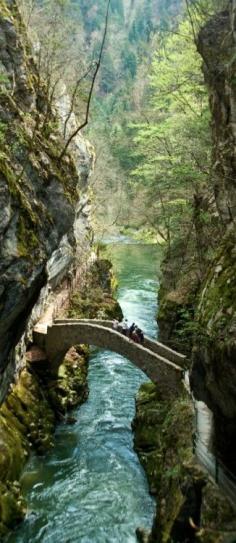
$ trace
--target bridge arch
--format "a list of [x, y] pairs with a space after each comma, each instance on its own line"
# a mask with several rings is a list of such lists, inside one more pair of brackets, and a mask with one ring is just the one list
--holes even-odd
[[87, 344], [113, 351], [129, 359], [133, 364], [144, 372], [151, 380], [159, 385], [161, 392], [167, 396], [175, 395], [182, 390], [183, 367], [185, 358], [184, 356], [149, 338], [145, 337], [144, 345], [138, 344], [131, 341], [127, 337], [113, 329], [111, 321], [65, 319], [55, 321], [52, 325], [47, 327], [47, 333], [42, 334], [36, 329], [34, 333], [34, 337], [35, 343], [44, 348], [53, 371], [57, 372], [58, 368], [66, 353], [73, 345], [80, 344]]

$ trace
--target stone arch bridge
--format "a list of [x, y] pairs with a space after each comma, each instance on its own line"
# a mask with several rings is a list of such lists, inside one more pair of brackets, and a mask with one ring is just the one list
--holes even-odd
[[48, 359], [52, 369], [56, 372], [67, 351], [74, 345], [79, 344], [87, 344], [113, 351], [129, 359], [133, 364], [144, 372], [151, 380], [159, 385], [161, 392], [167, 396], [175, 395], [182, 390], [183, 384], [183, 377], [186, 357], [179, 353], [156, 341], [145, 336], [143, 345], [134, 342], [124, 335], [112, 328], [112, 321], [105, 320], [73, 319], [65, 319], [61, 320], [57, 319], [43, 330], [36, 327], [34, 331], [34, 343], [45, 350]]

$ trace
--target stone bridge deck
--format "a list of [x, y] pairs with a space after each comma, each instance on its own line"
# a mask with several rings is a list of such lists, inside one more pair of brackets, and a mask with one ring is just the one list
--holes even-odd
[[79, 320], [73, 319], [65, 319], [63, 320], [57, 320], [43, 332], [35, 328], [34, 335], [34, 341], [40, 347], [45, 349], [48, 358], [52, 366], [53, 370], [57, 370], [66, 353], [72, 345], [81, 344], [87, 344], [110, 350], [119, 354], [127, 358], [136, 366], [144, 372], [151, 380], [159, 385], [162, 393], [168, 396], [175, 395], [182, 390], [183, 384], [183, 369], [185, 365], [185, 357], [162, 344], [145, 336], [144, 345], [135, 343], [121, 333], [112, 328], [112, 321], [83, 319]]

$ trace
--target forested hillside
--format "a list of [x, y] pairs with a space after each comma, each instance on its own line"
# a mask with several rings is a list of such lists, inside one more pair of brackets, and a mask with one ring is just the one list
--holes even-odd
[[[145, 116], [145, 107], [148, 92], [148, 73], [152, 59], [152, 54], [155, 49], [156, 35], [168, 35], [170, 29], [176, 25], [182, 4], [182, 0], [169, 0], [153, 2], [149, 0], [139, 0], [135, 2], [127, 0], [111, 0], [107, 40], [92, 110], [92, 121], [89, 126], [89, 137], [95, 144], [97, 151], [97, 165], [93, 181], [96, 198], [95, 221], [102, 235], [101, 225], [107, 217], [107, 226], [115, 224], [122, 226], [140, 222], [133, 213], [133, 195], [137, 189], [127, 182], [131, 171], [137, 164], [133, 139], [133, 122], [142, 121]], [[104, 15], [107, 3], [103, 0], [98, 6], [79, 0], [85, 33], [85, 39], [92, 58], [96, 56], [104, 26]], [[104, 191], [108, 196], [104, 201]], [[141, 222], [146, 220], [143, 215]]]
[[[105, 45], [90, 108], [90, 121], [87, 133], [96, 147], [97, 165], [91, 186], [95, 193], [94, 220], [97, 227], [107, 218], [107, 225], [115, 223], [122, 225], [140, 222], [133, 213], [133, 196], [137, 188], [128, 182], [130, 171], [137, 166], [132, 123], [146, 120], [146, 107], [149, 93], [148, 84], [148, 73], [156, 46], [157, 34], [162, 42], [177, 25], [182, 8], [183, 0], [159, 0], [155, 2], [148, 0], [110, 0], [108, 25]], [[90, 1], [76, 0], [61, 3], [56, 0], [39, 4], [34, 0], [30, 2], [23, 0], [27, 27], [36, 45], [40, 35], [40, 48], [35, 50], [40, 69], [46, 78], [50, 102], [54, 102], [61, 93], [60, 85], [61, 80], [66, 81], [67, 90], [71, 97], [71, 108], [83, 124], [86, 114], [87, 102], [91, 83], [98, 59], [104, 31], [108, 1], [102, 0], [98, 3]], [[107, 193], [106, 202], [103, 196], [105, 190]], [[139, 208], [136, 215], [140, 215]]]

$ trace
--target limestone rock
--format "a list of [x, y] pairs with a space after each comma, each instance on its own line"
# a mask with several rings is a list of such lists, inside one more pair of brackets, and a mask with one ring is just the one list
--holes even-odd
[[191, 379], [193, 390], [197, 397], [208, 403], [214, 414], [215, 445], [222, 460], [235, 473], [236, 465], [232, 452], [232, 444], [236, 436], [235, 411], [236, 379], [235, 363], [236, 353], [236, 259], [235, 255], [236, 237], [236, 187], [235, 183], [236, 169], [236, 130], [235, 31], [236, 27], [235, 10], [235, 1], [231, 0], [226, 9], [210, 19], [199, 34], [198, 48], [203, 58], [205, 78], [209, 89], [210, 105], [212, 116], [213, 150], [213, 177], [215, 198], [221, 221], [221, 239], [201, 290], [196, 315], [197, 332], [193, 355], [193, 365]]
[[203, 58], [205, 78], [209, 88], [210, 106], [212, 114], [213, 154], [213, 177], [215, 197], [222, 222], [226, 224], [232, 221], [236, 216], [236, 193], [234, 180], [236, 173], [236, 90], [235, 71], [236, 67], [235, 50], [235, 32], [236, 28], [234, 0], [231, 0], [227, 9], [219, 13], [206, 24], [199, 34], [198, 45], [198, 49]]
[[[90, 233], [88, 223], [88, 207], [79, 203], [81, 190], [85, 193], [87, 189], [87, 183], [94, 156], [91, 145], [79, 135], [73, 147], [74, 159], [68, 153], [59, 164], [58, 157], [64, 145], [62, 131], [56, 128], [59, 113], [49, 108], [48, 127], [44, 126], [45, 112], [48, 108], [44, 85], [40, 81], [22, 20], [16, 3], [2, 0], [0, 8], [0, 74], [1, 78], [0, 109], [0, 127], [1, 145], [0, 170], [0, 317], [0, 402], [6, 391], [10, 376], [14, 368], [12, 349], [21, 341], [17, 349], [21, 357], [24, 350], [22, 336], [30, 317], [30, 325], [45, 308], [50, 290], [57, 288], [73, 267], [82, 260], [80, 249], [85, 247], [82, 261], [90, 250]], [[27, 330], [25, 337], [30, 335]]]

